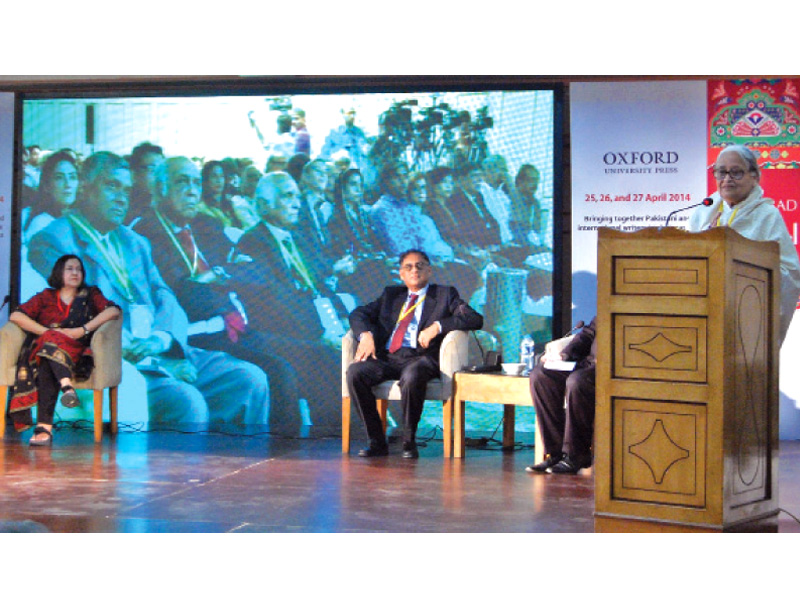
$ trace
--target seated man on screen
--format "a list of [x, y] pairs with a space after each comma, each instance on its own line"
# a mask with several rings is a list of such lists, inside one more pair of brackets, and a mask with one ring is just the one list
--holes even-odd
[[200, 171], [193, 161], [185, 157], [172, 157], [163, 162], [155, 171], [153, 205], [134, 228], [151, 242], [153, 258], [165, 282], [174, 292], [190, 320], [189, 334], [193, 345], [205, 349], [225, 352], [261, 367], [269, 376], [271, 397], [270, 427], [292, 427], [301, 423], [298, 407], [297, 373], [286, 361], [265, 351], [263, 347], [247, 335], [248, 311], [239, 298], [237, 280], [229, 274], [228, 258], [234, 262], [243, 261], [248, 257], [233, 256], [231, 245], [215, 218], [200, 212], [202, 179]]
[[163, 149], [159, 146], [147, 142], [143, 142], [134, 148], [129, 159], [129, 164], [133, 178], [133, 183], [129, 199], [129, 206], [126, 218], [126, 224], [130, 225], [147, 211], [151, 205], [153, 198], [154, 173], [156, 168], [164, 159]]
[[593, 438], [595, 406], [596, 336], [596, 317], [572, 338], [556, 360], [575, 362], [574, 370], [570, 371], [548, 368], [547, 363], [553, 359], [545, 354], [542, 360], [530, 373], [530, 388], [536, 415], [536, 420], [544, 446], [545, 460], [525, 468], [528, 472], [563, 474], [576, 474], [582, 469], [592, 465], [591, 447]]
[[319, 254], [307, 252], [298, 237], [296, 229], [301, 207], [299, 189], [294, 179], [285, 172], [273, 172], [264, 176], [256, 187], [256, 206], [262, 221], [243, 235], [237, 245], [238, 251], [252, 258], [252, 262], [238, 265], [232, 273], [239, 283], [240, 296], [248, 311], [248, 337], [262, 332], [270, 334], [269, 339], [259, 339], [265, 350], [288, 361], [301, 376], [300, 395], [308, 400], [313, 426], [340, 427], [341, 419], [339, 399], [331, 383], [333, 375], [341, 370], [341, 339], [346, 331], [344, 320], [347, 311], [341, 300], [328, 286], [330, 268]]
[[86, 268], [85, 277], [100, 287], [104, 295], [122, 308], [124, 320], [122, 348], [123, 358], [136, 366], [147, 382], [149, 420], [155, 422], [206, 423], [210, 421], [265, 424], [269, 410], [269, 395], [267, 377], [258, 367], [225, 354], [197, 349], [187, 343], [188, 320], [173, 293], [163, 280], [152, 259], [150, 244], [144, 237], [124, 226], [131, 187], [131, 173], [127, 162], [112, 152], [97, 152], [86, 160], [81, 171], [81, 183], [74, 211], [54, 221], [30, 240], [29, 261], [41, 273], [46, 272], [60, 255], [75, 254], [81, 257]]
[[432, 270], [428, 256], [420, 250], [409, 250], [400, 256], [400, 278], [406, 286], [391, 286], [386, 288], [380, 298], [366, 305], [356, 308], [350, 315], [351, 328], [358, 342], [355, 359], [348, 369], [346, 376], [349, 395], [354, 399], [369, 438], [369, 445], [358, 453], [364, 457], [387, 456], [388, 447], [372, 387], [386, 380], [399, 379], [403, 419], [403, 458], [417, 459], [416, 430], [422, 414], [428, 380], [439, 376], [439, 351], [444, 336], [452, 330], [477, 330], [483, 326], [483, 317], [462, 300], [455, 288], [431, 283]]

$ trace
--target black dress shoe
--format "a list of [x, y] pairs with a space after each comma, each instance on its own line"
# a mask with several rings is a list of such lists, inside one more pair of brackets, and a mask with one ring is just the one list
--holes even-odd
[[554, 466], [559, 463], [563, 455], [549, 455], [541, 462], [525, 467], [526, 472], [544, 473]]
[[590, 467], [592, 463], [591, 458], [573, 458], [566, 454], [565, 454], [560, 461], [549, 469], [548, 472], [555, 474], [577, 474], [581, 469]]
[[402, 458], [409, 459], [417, 459], [419, 456], [418, 448], [415, 442], [404, 442], [402, 452]]
[[362, 449], [358, 451], [358, 456], [363, 457], [373, 457], [388, 456], [389, 452], [387, 445], [370, 444], [368, 447]]

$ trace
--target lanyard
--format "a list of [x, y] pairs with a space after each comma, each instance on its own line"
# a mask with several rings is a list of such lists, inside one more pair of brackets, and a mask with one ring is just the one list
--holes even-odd
[[293, 240], [291, 237], [287, 237], [282, 240], [282, 244], [287, 251], [290, 261], [299, 275], [300, 275], [310, 290], [317, 296], [321, 295], [317, 289], [305, 265], [300, 257]]
[[196, 244], [193, 244], [193, 251], [194, 249], [192, 260], [189, 259], [188, 255], [169, 224], [156, 208], [155, 213], [158, 219], [164, 228], [170, 240], [176, 248], [188, 269], [192, 278], [197, 274], [198, 256], [199, 253]]
[[415, 311], [420, 304], [425, 300], [425, 294], [419, 297], [414, 305], [406, 308], [405, 310], [401, 311], [397, 321], [399, 323], [405, 319], [411, 312]]
[[[97, 249], [103, 256], [106, 263], [112, 271], [112, 274], [124, 291], [127, 301], [132, 304], [135, 300], [135, 295], [127, 272], [118, 264], [117, 259], [113, 258], [102, 240], [98, 232], [80, 215], [71, 213], [66, 216], [74, 226], [82, 231], [92, 242]], [[115, 232], [110, 232], [108, 238], [109, 243], [114, 245], [114, 249], [118, 257], [123, 257], [116, 236], [110, 235]]]
[[[730, 226], [731, 223], [734, 219], [738, 210], [737, 206], [732, 212], [727, 222], [726, 226]], [[719, 227], [721, 223], [722, 213], [722, 207], [720, 204], [720, 209], [716, 219], [716, 226]]]

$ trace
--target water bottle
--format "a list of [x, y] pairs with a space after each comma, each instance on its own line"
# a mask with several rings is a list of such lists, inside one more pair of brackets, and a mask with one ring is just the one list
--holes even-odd
[[521, 342], [520, 349], [520, 362], [524, 364], [523, 375], [527, 375], [534, 368], [535, 343], [530, 335], [525, 335]]

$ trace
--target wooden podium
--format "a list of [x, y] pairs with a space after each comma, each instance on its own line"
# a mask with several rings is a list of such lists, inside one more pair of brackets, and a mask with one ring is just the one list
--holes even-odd
[[595, 442], [595, 526], [597, 531], [777, 531], [778, 497], [777, 489], [779, 325], [780, 280], [778, 243], [750, 241], [729, 228], [723, 227], [695, 234], [676, 229], [643, 229], [629, 234], [602, 227], [598, 232], [598, 349]]

